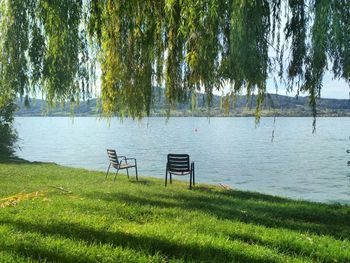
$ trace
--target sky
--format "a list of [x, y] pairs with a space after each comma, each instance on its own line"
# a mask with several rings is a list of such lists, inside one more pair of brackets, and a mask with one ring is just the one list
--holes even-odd
[[[350, 99], [350, 79], [348, 84], [344, 79], [333, 79], [333, 74], [331, 71], [327, 70], [324, 75], [322, 83], [323, 85], [321, 91], [321, 98], [347, 99]], [[285, 8], [285, 2], [282, 1], [281, 14], [281, 30], [286, 27], [287, 20], [288, 14], [287, 16], [288, 9]], [[267, 91], [270, 93], [276, 93], [275, 85], [272, 79], [267, 81]], [[278, 94], [282, 95], [295, 96], [297, 92], [293, 92], [287, 93], [286, 88], [282, 86], [278, 88]], [[275, 48], [269, 47], [269, 58], [276, 57]], [[285, 43], [286, 39], [285, 38], [285, 34], [281, 32], [280, 38], [281, 36], [281, 43]], [[285, 55], [290, 53], [290, 49], [288, 47], [285, 51]], [[283, 68], [288, 69], [287, 61]], [[328, 66], [332, 65], [330, 60], [328, 58]], [[301, 96], [306, 96], [309, 94], [298, 94]], [[311, 37], [311, 33], [308, 31], [309, 37]]]
[[[327, 71], [324, 76], [323, 81], [323, 86], [321, 90], [321, 98], [342, 99], [350, 99], [350, 84], [345, 81], [346, 80], [340, 79], [333, 79], [331, 71]], [[287, 92], [286, 87], [279, 83], [278, 82], [278, 87], [277, 94], [281, 95], [290, 96], [296, 96], [297, 87], [294, 91]], [[267, 86], [267, 92], [270, 93], [275, 94], [276, 90], [274, 82], [272, 78], [268, 79], [266, 84]], [[224, 93], [231, 91], [228, 84], [224, 89]], [[218, 91], [214, 90], [214, 95], [222, 95], [222, 91]], [[308, 96], [308, 93], [300, 93], [299, 96]], [[242, 90], [242, 94], [245, 95], [246, 90]]]
[[[350, 84], [343, 79], [333, 79], [333, 74], [328, 70], [323, 77], [323, 86], [321, 90], [321, 98], [344, 99], [350, 99]], [[101, 89], [101, 84], [100, 77], [102, 73], [99, 65], [97, 68], [97, 78], [95, 88], [95, 94], [99, 97]], [[279, 95], [294, 96], [296, 95], [296, 89], [291, 92], [287, 92], [285, 87], [279, 83], [278, 91], [277, 92]], [[274, 94], [276, 93], [275, 85], [272, 79], [267, 79], [267, 92]], [[213, 94], [221, 96], [223, 91], [218, 91], [214, 90]], [[224, 93], [227, 93], [230, 89], [228, 85], [224, 89]], [[40, 91], [36, 97], [41, 99], [43, 97]], [[300, 93], [299, 96], [308, 96], [308, 93]], [[245, 89], [241, 93], [245, 95]]]
[[[323, 86], [321, 90], [321, 98], [344, 99], [350, 99], [350, 84], [343, 79], [333, 79], [331, 71], [327, 71], [324, 76], [323, 81]], [[292, 96], [296, 96], [296, 89], [291, 92], [287, 92], [286, 88], [280, 84], [279, 85], [277, 93], [281, 95]], [[272, 79], [267, 79], [267, 92], [275, 94], [276, 92], [275, 85]], [[98, 79], [96, 82], [96, 89], [98, 95], [101, 89], [101, 81]], [[222, 91], [217, 91], [213, 90], [215, 95], [222, 95]], [[299, 96], [308, 96], [308, 93], [300, 93]], [[224, 90], [224, 94], [229, 91], [228, 85]], [[100, 76], [101, 72], [99, 69], [98, 76]], [[245, 91], [243, 89], [242, 94], [245, 94]]]
[[[350, 99], [350, 84], [346, 82], [346, 81], [342, 79], [338, 80], [339, 79], [333, 79], [332, 74], [331, 72], [327, 71], [324, 76], [323, 81], [323, 86], [321, 90], [321, 98], [347, 99]], [[296, 91], [287, 93], [286, 88], [282, 86], [278, 88], [278, 92], [277, 93], [281, 95], [294, 96], [296, 95]], [[267, 91], [270, 93], [276, 93], [275, 84], [270, 78], [267, 82]], [[301, 92], [300, 96], [308, 96], [308, 94], [307, 93], [303, 94]]]

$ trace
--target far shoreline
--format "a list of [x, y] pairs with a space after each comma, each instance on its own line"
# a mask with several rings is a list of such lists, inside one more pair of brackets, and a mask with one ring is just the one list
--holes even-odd
[[[209, 116], [203, 115], [198, 115], [194, 114], [192, 115], [169, 115], [171, 116], [163, 115], [156, 115], [144, 116], [141, 118], [255, 118], [255, 114], [249, 114], [243, 115], [239, 114], [235, 115], [207, 115]], [[87, 117], [104, 118], [108, 119], [109, 118], [121, 118], [132, 119], [132, 117], [124, 116], [125, 117], [118, 116], [108, 117], [96, 114], [96, 115], [72, 114], [66, 114], [52, 115], [54, 114], [46, 115], [29, 115], [23, 114], [17, 115], [17, 114], [13, 117], [74, 117]], [[313, 118], [312, 114], [308, 115], [288, 115], [278, 114], [276, 115], [270, 114], [266, 115], [261, 115], [260, 118]], [[321, 114], [316, 116], [316, 118], [329, 118], [350, 117], [350, 112], [345, 113], [331, 114]]]

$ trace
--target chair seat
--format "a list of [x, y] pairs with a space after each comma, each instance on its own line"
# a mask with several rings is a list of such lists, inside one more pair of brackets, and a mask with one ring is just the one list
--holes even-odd
[[177, 176], [187, 175], [191, 173], [191, 171], [189, 170], [187, 171], [179, 172], [169, 171], [170, 174], [179, 175]]
[[192, 185], [195, 185], [195, 177], [194, 166], [194, 162], [190, 162], [190, 156], [187, 154], [168, 154], [167, 159], [165, 178], [165, 186], [167, 186], [168, 174], [170, 175], [170, 184], [172, 184], [172, 175], [182, 176], [189, 175], [190, 175], [190, 184], [189, 188], [192, 189]]
[[[115, 175], [114, 180], [115, 181], [119, 171], [120, 170], [126, 169], [128, 178], [129, 178], [129, 168], [135, 168], [136, 175], [136, 179], [138, 182], [138, 178], [137, 163], [136, 158], [128, 158], [125, 156], [119, 156], [119, 159], [116, 152], [114, 149], [107, 149], [107, 154], [110, 162], [107, 170], [106, 177], [107, 178], [109, 171], [110, 167], [112, 167], [116, 169], [117, 171]], [[128, 161], [133, 161], [130, 163], [128, 163]]]
[[135, 165], [131, 164], [123, 164], [119, 165], [113, 165], [114, 168], [119, 169], [124, 169], [136, 167]]

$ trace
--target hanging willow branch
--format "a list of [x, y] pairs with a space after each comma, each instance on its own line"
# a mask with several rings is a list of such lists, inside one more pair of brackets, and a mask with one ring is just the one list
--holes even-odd
[[[249, 95], [255, 92], [257, 121], [266, 93], [266, 81], [272, 75], [285, 76], [290, 88], [310, 95], [310, 105], [315, 118], [317, 101], [322, 87], [322, 78], [329, 65], [336, 78], [343, 78], [348, 82], [350, 77], [350, 2], [346, 0], [206, 0], [199, 1], [187, 0], [77, 0], [30, 0], [26, 1], [2, 0], [0, 13], [1, 55], [0, 63], [2, 88], [9, 87], [15, 94], [26, 95], [39, 91], [52, 105], [56, 102], [77, 101], [91, 92], [97, 61], [101, 70], [101, 93], [103, 112], [110, 117], [115, 114], [134, 117], [150, 115], [155, 86], [164, 87], [169, 108], [177, 102], [190, 99], [195, 92], [205, 91], [209, 107], [213, 90], [223, 90], [228, 84], [232, 85], [235, 95], [245, 89]], [[279, 72], [273, 65], [272, 53], [277, 56], [278, 68], [287, 71]], [[283, 55], [286, 50], [289, 54], [284, 61]], [[281, 10], [286, 10], [284, 17]]]

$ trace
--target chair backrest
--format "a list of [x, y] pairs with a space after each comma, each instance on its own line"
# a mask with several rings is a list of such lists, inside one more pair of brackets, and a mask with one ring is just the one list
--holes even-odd
[[190, 170], [190, 158], [188, 154], [168, 154], [167, 159], [167, 168], [169, 171], [178, 172], [185, 172]]
[[111, 163], [112, 164], [116, 166], [120, 165], [119, 164], [117, 155], [115, 150], [113, 149], [107, 149], [107, 152], [109, 160]]

